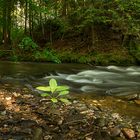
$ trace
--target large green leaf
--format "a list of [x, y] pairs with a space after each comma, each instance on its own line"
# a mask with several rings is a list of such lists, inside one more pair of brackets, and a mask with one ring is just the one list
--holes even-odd
[[51, 91], [51, 90], [50, 86], [40, 86], [36, 88], [36, 89], [44, 91]]
[[69, 94], [69, 91], [65, 90], [67, 91], [62, 91], [57, 95], [59, 96], [63, 96]]
[[69, 90], [69, 87], [67, 86], [57, 86], [56, 91], [60, 92], [59, 91]]
[[49, 82], [50, 88], [52, 93], [56, 90], [57, 86], [57, 81], [55, 79], [51, 79]]
[[57, 103], [59, 101], [55, 98], [51, 98], [51, 100], [53, 103]]
[[71, 103], [68, 99], [64, 98], [60, 98], [59, 100], [64, 103], [68, 104], [72, 104]]
[[42, 97], [46, 97], [47, 96], [51, 97], [50, 94], [46, 93], [41, 94]]

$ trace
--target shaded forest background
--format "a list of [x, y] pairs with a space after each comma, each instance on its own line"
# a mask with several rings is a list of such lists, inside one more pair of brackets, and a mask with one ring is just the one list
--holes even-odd
[[133, 0], [129, 1], [125, 0], [0, 0], [0, 60], [23, 61], [53, 62], [58, 63], [65, 62], [88, 63], [98, 65], [107, 65], [111, 64], [120, 65], [127, 65], [140, 64], [140, 0]]

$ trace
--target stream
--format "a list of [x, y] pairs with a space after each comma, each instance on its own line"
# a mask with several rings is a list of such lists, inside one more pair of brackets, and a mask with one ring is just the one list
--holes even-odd
[[111, 66], [100, 66], [92, 67], [87, 65], [75, 64], [62, 64], [30, 63], [20, 63], [4, 62], [0, 62], [0, 78], [1, 76], [0, 82], [6, 84], [12, 84], [10, 85], [17, 87], [15, 86], [27, 87], [31, 89], [31, 90], [35, 90], [35, 87], [41, 85], [48, 85], [48, 82], [50, 78], [55, 78], [58, 82], [60, 84], [64, 84], [70, 86], [72, 92], [83, 93], [91, 93], [104, 95], [121, 96], [135, 94], [137, 93], [139, 97], [140, 89], [140, 67], [138, 66], [125, 67]]
[[[3, 85], [10, 85], [11, 88], [27, 88], [31, 90], [40, 94], [42, 92], [36, 91], [36, 87], [41, 85], [42, 86], [48, 85], [48, 81], [52, 78], [55, 78], [58, 82], [59, 85], [67, 85], [70, 87], [70, 91], [73, 95], [75, 94], [81, 98], [89, 97], [89, 98], [97, 96], [97, 98], [100, 96], [104, 98], [107, 98], [106, 103], [102, 103], [105, 105], [112, 106], [112, 102], [116, 103], [116, 108], [120, 108], [121, 112], [125, 109], [127, 113], [125, 114], [130, 114], [140, 118], [140, 111], [139, 106], [133, 105], [128, 103], [119, 103], [119, 106], [118, 106], [117, 97], [128, 97], [126, 96], [133, 97], [139, 99], [140, 97], [140, 66], [121, 67], [119, 66], [92, 66], [80, 64], [63, 64], [41, 63], [31, 63], [21, 62], [23, 63], [18, 62], [14, 63], [15, 62], [0, 62], [0, 86], [3, 87]], [[125, 104], [125, 108], [121, 107]], [[111, 99], [107, 97], [114, 97]]]

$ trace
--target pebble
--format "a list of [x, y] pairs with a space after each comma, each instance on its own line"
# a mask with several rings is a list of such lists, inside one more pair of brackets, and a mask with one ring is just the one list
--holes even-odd
[[12, 99], [11, 97], [6, 97], [6, 101], [7, 99], [8, 101]]
[[83, 111], [87, 110], [88, 109], [86, 105], [84, 104], [78, 104], [77, 107], [78, 110]]
[[111, 140], [111, 137], [109, 135], [106, 131], [98, 131], [94, 133], [93, 136], [93, 140]]
[[79, 101], [75, 100], [74, 99], [73, 104], [77, 104], [78, 102]]
[[132, 129], [128, 128], [124, 128], [123, 127], [122, 132], [126, 138], [131, 139], [135, 137], [135, 133]]
[[114, 119], [119, 119], [120, 117], [118, 113], [113, 113], [112, 116]]
[[103, 118], [97, 118], [96, 120], [95, 118], [94, 124], [98, 126], [102, 127], [106, 125], [106, 120]]
[[110, 135], [114, 137], [119, 135], [121, 133], [121, 129], [117, 127], [113, 127], [115, 128], [111, 128], [110, 131]]
[[5, 110], [0, 113], [0, 114], [4, 116], [4, 114], [5, 116], [7, 112], [6, 111], [6, 110]]
[[87, 137], [84, 139], [88, 140], [92, 140], [92, 138], [91, 137]]
[[34, 131], [33, 135], [34, 133], [33, 140], [43, 140], [43, 136], [42, 138], [43, 134], [43, 132], [42, 128], [38, 128], [40, 127], [36, 128], [35, 127]]
[[138, 105], [140, 105], [140, 98], [139, 100], [135, 100], [135, 103]]

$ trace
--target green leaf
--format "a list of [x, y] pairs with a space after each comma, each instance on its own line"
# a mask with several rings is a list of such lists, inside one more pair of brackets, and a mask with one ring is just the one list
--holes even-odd
[[60, 92], [59, 91], [69, 90], [69, 87], [67, 86], [57, 86], [56, 91]]
[[51, 100], [53, 103], [57, 103], [59, 101], [55, 98], [51, 98]]
[[50, 94], [46, 93], [41, 94], [42, 98], [43, 97], [49, 96], [50, 98]]
[[50, 86], [45, 86], [47, 87], [43, 86], [40, 86], [36, 88], [36, 89], [44, 91], [51, 91], [51, 90]]
[[57, 86], [57, 81], [55, 79], [51, 79], [49, 82], [50, 88], [52, 93], [56, 90]]
[[62, 98], [60, 98], [59, 100], [64, 103], [68, 104], [72, 104], [71, 103], [68, 99]]
[[62, 91], [57, 95], [60, 96], [61, 96], [69, 94], [69, 91]]

